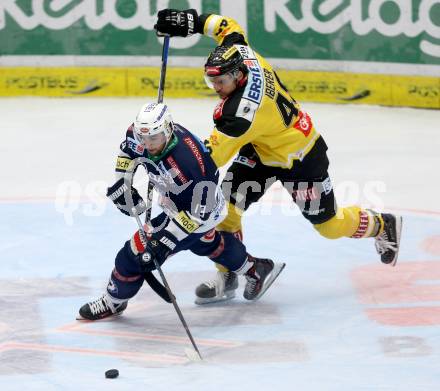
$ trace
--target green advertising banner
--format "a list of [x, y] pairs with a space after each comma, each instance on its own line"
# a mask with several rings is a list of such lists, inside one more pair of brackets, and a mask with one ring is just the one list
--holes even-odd
[[[162, 48], [162, 39], [157, 37], [154, 30], [157, 11], [168, 7], [180, 9], [195, 8], [200, 13], [210, 13], [231, 16], [247, 31], [249, 43], [274, 65], [290, 90], [298, 99], [322, 102], [362, 103], [440, 108], [440, 0], [0, 0], [0, 96], [139, 96], [155, 94]], [[202, 66], [215, 41], [196, 33], [191, 38], [171, 38], [167, 94], [176, 97], [203, 97], [210, 93], [203, 83]]]
[[[165, 7], [186, 8], [196, 8], [199, 12], [226, 14], [236, 19], [248, 32], [249, 40], [255, 49], [268, 58], [286, 60], [285, 64], [289, 67], [289, 61], [331, 61], [440, 66], [440, 0], [196, 0], [178, 1], [154, 0], [0, 0], [0, 59], [10, 56], [148, 56], [160, 56], [162, 42], [155, 36], [154, 27], [157, 10]], [[209, 39], [198, 34], [187, 39], [173, 39], [171, 56], [205, 56], [214, 43]], [[369, 72], [368, 65], [364, 70]]]

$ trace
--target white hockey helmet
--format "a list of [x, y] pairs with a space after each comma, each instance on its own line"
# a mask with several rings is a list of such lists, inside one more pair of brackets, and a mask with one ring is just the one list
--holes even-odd
[[166, 141], [168, 141], [173, 133], [174, 127], [173, 121], [167, 105], [160, 103], [148, 103], [143, 105], [136, 117], [134, 124], [134, 133], [138, 140], [138, 141], [142, 142], [145, 137], [152, 136], [157, 134], [164, 133]]

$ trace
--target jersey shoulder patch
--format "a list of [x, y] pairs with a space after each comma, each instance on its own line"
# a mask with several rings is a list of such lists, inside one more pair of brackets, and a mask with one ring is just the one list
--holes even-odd
[[251, 123], [253, 122], [254, 118], [259, 106], [259, 104], [255, 102], [245, 98], [241, 98], [239, 105], [236, 112], [236, 117], [238, 118], [242, 118], [246, 120]]
[[127, 129], [126, 134], [126, 140], [121, 144], [120, 149], [124, 152], [130, 155], [132, 158], [137, 157], [143, 155], [145, 149], [136, 139], [134, 135], [134, 126], [133, 124]]
[[238, 137], [245, 133], [251, 126], [263, 98], [265, 85], [263, 71], [255, 53], [250, 47], [242, 45], [235, 45], [240, 52], [249, 71], [245, 85], [235, 92], [230, 98], [223, 101], [218, 105], [214, 113], [214, 120], [219, 131], [233, 137]]

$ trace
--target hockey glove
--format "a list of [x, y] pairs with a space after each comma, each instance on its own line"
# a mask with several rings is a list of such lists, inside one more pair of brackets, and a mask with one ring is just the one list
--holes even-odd
[[180, 11], [176, 9], [164, 9], [158, 12], [157, 17], [158, 17], [156, 25], [154, 27], [158, 34], [167, 34], [172, 37], [177, 36], [182, 37], [186, 37], [200, 31], [200, 22], [196, 9], [191, 9]]
[[110, 186], [107, 190], [107, 196], [116, 206], [122, 213], [128, 216], [133, 216], [132, 208], [134, 207], [136, 210], [136, 214], [139, 215], [146, 211], [146, 205], [144, 201], [135, 188], [133, 187], [128, 188], [128, 187], [124, 182], [124, 178], [120, 178], [114, 185]]
[[148, 241], [146, 246], [145, 251], [137, 256], [139, 261], [142, 272], [145, 273], [150, 272], [156, 269], [154, 258], [161, 266], [176, 246], [177, 240], [172, 234], [166, 231], [163, 231], [158, 233], [153, 233], [152, 237]]

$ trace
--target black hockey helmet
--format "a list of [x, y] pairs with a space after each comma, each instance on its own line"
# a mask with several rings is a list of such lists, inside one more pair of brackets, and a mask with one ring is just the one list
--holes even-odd
[[243, 62], [243, 58], [240, 53], [238, 49], [234, 46], [226, 46], [220, 45], [215, 48], [211, 53], [208, 58], [205, 64], [205, 75], [211, 77], [217, 76], [236, 71], [236, 70], [240, 70], [246, 75], [248, 71], [246, 66]]

